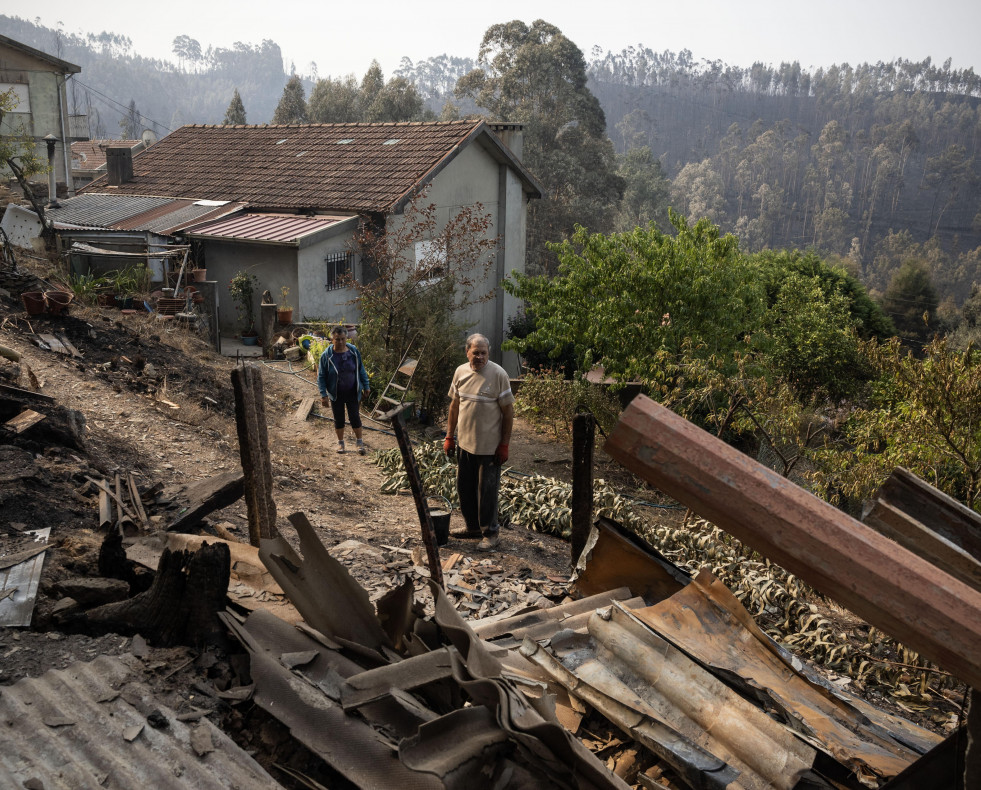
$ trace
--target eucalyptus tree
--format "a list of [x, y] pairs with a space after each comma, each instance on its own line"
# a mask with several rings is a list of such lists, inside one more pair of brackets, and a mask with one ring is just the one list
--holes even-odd
[[553, 272], [556, 261], [545, 244], [569, 238], [577, 224], [601, 233], [612, 229], [614, 211], [625, 184], [617, 174], [613, 146], [606, 134], [606, 117], [598, 101], [587, 86], [586, 62], [580, 49], [556, 27], [540, 19], [529, 26], [518, 20], [491, 26], [485, 33], [477, 56], [478, 67], [460, 79], [455, 90], [457, 98], [469, 98], [499, 121], [524, 123], [523, 162], [545, 186], [546, 198], [530, 205], [528, 229], [528, 264], [534, 269]]

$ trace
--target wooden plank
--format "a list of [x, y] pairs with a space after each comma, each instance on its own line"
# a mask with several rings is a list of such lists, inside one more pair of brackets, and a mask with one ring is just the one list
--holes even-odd
[[295, 420], [302, 422], [306, 421], [314, 405], [318, 399], [313, 397], [308, 397], [303, 399], [299, 405], [295, 414]]
[[0, 391], [19, 396], [33, 398], [51, 402], [57, 400], [52, 396], [28, 390], [5, 384], [0, 384]]
[[624, 412], [603, 449], [625, 467], [684, 504], [870, 623], [975, 688], [981, 688], [981, 593], [784, 478], [643, 395], [637, 395]]
[[47, 346], [49, 350], [62, 354], [69, 355], [68, 349], [53, 334], [47, 333], [41, 333], [37, 335]]
[[244, 475], [240, 472], [231, 472], [200, 481], [188, 486], [185, 492], [189, 503], [167, 527], [168, 531], [179, 532], [193, 527], [206, 516], [235, 502], [242, 497], [244, 490]]
[[571, 517], [572, 524], [571, 543], [571, 564], [575, 566], [586, 544], [590, 531], [592, 520], [593, 494], [593, 460], [595, 425], [595, 418], [590, 413], [579, 413], [573, 417], [572, 476]]
[[132, 472], [127, 472], [127, 485], [134, 508], [141, 524], [144, 529], [149, 528], [149, 520], [145, 511], [135, 478]]
[[7, 421], [4, 425], [8, 429], [19, 435], [39, 422], [45, 419], [45, 415], [39, 413], [30, 409], [26, 409], [16, 416]]
[[279, 533], [276, 526], [276, 507], [273, 495], [271, 460], [268, 445], [268, 430], [265, 416], [261, 369], [250, 365], [233, 370], [231, 374], [235, 399], [235, 412], [241, 462], [244, 475], [244, 491], [249, 522], [250, 544], [258, 547], [262, 540], [277, 537]]
[[899, 509], [921, 524], [962, 549], [981, 563], [981, 515], [904, 469], [898, 467], [875, 494], [877, 500]]

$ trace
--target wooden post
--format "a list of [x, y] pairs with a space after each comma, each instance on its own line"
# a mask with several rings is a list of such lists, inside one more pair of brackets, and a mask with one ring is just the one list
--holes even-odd
[[234, 369], [231, 374], [235, 397], [236, 421], [243, 472], [251, 545], [258, 547], [262, 539], [277, 537], [276, 510], [272, 495], [272, 482], [271, 463], [268, 447], [267, 425], [264, 414], [264, 401], [260, 369], [251, 365]]
[[572, 523], [571, 546], [571, 562], [574, 568], [584, 548], [589, 535], [592, 518], [593, 492], [593, 459], [595, 419], [591, 413], [579, 413], [573, 417], [572, 446], [572, 482], [571, 515]]
[[273, 304], [260, 304], [260, 333], [263, 345], [263, 355], [268, 358], [273, 358], [274, 354], [273, 343], [272, 339], [275, 331], [277, 316], [277, 305]]
[[393, 428], [401, 453], [420, 521], [423, 541], [426, 547], [428, 562], [432, 580], [443, 587], [443, 581], [442, 570], [433, 526], [415, 459], [400, 410], [391, 420]]

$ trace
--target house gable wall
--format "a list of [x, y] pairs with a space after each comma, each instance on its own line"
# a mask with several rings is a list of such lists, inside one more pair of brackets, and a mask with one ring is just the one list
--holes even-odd
[[[461, 360], [465, 334], [480, 332], [490, 337], [492, 347], [491, 356], [513, 375], [519, 374], [517, 354], [501, 352], [501, 343], [506, 332], [508, 319], [518, 310], [518, 302], [499, 287], [499, 281], [513, 270], [525, 272], [525, 215], [526, 201], [520, 180], [510, 168], [497, 162], [478, 143], [467, 147], [435, 176], [427, 192], [427, 201], [436, 204], [438, 220], [442, 226], [461, 208], [481, 203], [483, 210], [491, 215], [492, 223], [489, 233], [490, 237], [499, 236], [502, 246], [497, 259], [489, 270], [483, 285], [483, 291], [495, 289], [495, 298], [471, 306], [463, 315], [463, 320], [471, 327], [461, 338]], [[402, 214], [388, 218], [389, 231], [403, 221]]]

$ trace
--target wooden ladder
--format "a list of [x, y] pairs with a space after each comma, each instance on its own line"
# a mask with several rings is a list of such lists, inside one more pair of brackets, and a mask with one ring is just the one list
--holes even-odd
[[418, 360], [409, 357], [406, 352], [378, 400], [372, 416], [376, 418], [389, 413], [404, 402], [409, 385], [417, 367]]

